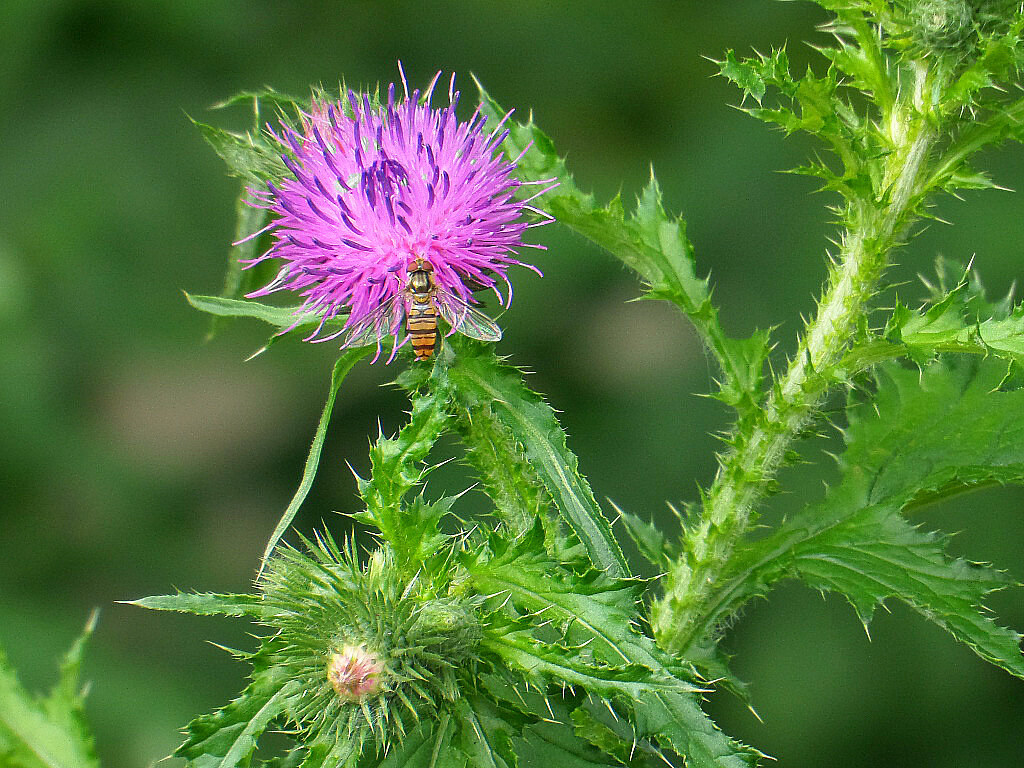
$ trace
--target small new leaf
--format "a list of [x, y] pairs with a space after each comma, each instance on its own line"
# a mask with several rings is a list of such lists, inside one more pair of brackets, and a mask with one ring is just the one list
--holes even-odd
[[665, 568], [669, 565], [676, 555], [665, 534], [653, 524], [616, 506], [615, 509], [624, 528], [636, 546], [640, 554], [649, 562], [659, 568]]
[[414, 396], [409, 422], [393, 437], [381, 436], [370, 450], [371, 474], [369, 479], [357, 479], [359, 492], [367, 507], [365, 512], [354, 515], [355, 519], [377, 528], [385, 540], [391, 543], [403, 564], [415, 570], [430, 554], [435, 553], [442, 538], [437, 531], [437, 522], [450, 506], [450, 499], [431, 506], [421, 499], [409, 507], [403, 505], [405, 497], [411, 490], [422, 483], [430, 469], [423, 464], [430, 450], [447, 426], [449, 418], [445, 411], [443, 398], [435, 392]]
[[896, 305], [886, 330], [887, 338], [897, 344], [903, 345], [911, 358], [919, 362], [925, 362], [939, 352], [958, 352], [991, 355], [1013, 361], [1024, 361], [1024, 306], [1015, 307], [1007, 314], [984, 316], [977, 313], [976, 291], [966, 279], [955, 288], [937, 300], [915, 312], [900, 304]]

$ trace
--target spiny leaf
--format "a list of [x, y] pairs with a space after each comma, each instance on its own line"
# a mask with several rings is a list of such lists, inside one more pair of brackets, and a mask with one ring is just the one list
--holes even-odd
[[904, 345], [914, 360], [927, 360], [937, 352], [964, 352], [997, 356], [1016, 361], [1024, 361], [1024, 307], [1017, 307], [1008, 315], [1000, 317], [981, 317], [972, 313], [972, 292], [970, 284], [966, 280], [937, 301], [916, 312], [900, 304], [896, 305], [886, 329], [886, 337], [895, 343]]
[[663, 762], [655, 762], [653, 758], [643, 759], [639, 752], [633, 761], [620, 759], [619, 754], [629, 754], [629, 742], [618, 742], [619, 749], [601, 749], [591, 746], [592, 742], [585, 740], [563, 723], [541, 723], [528, 729], [522, 741], [517, 743], [521, 768], [550, 768], [554, 766], [561, 768], [609, 768], [623, 765], [634, 766], [665, 766]]
[[683, 757], [687, 768], [750, 768], [757, 764], [760, 753], [727, 737], [701, 709], [692, 697], [675, 694], [643, 692], [632, 709], [635, 727], [641, 735], [655, 739], [662, 748], [670, 748]]
[[[523, 180], [537, 182], [557, 178], [558, 186], [540, 197], [535, 204], [567, 226], [606, 250], [636, 272], [649, 287], [646, 297], [671, 301], [690, 317], [696, 329], [721, 366], [725, 377], [724, 388], [742, 388], [752, 380], [751, 369], [760, 370], [765, 356], [752, 360], [750, 346], [742, 348], [725, 334], [718, 320], [707, 280], [697, 277], [692, 245], [687, 238], [683, 219], [665, 214], [659, 185], [653, 175], [639, 197], [635, 211], [627, 215], [618, 197], [604, 207], [597, 206], [593, 196], [580, 191], [549, 138], [531, 121], [523, 125], [510, 120], [504, 123], [509, 132], [502, 146], [510, 158], [519, 158], [516, 172]], [[492, 120], [501, 120], [506, 113], [479, 84], [482, 113]], [[753, 402], [759, 394], [749, 389], [748, 397]]]
[[468, 756], [452, 743], [456, 728], [450, 715], [446, 714], [440, 716], [436, 722], [424, 721], [402, 740], [401, 744], [394, 746], [386, 757], [378, 764], [378, 768], [466, 768]]
[[612, 729], [607, 723], [599, 720], [591, 710], [583, 705], [572, 710], [571, 717], [576, 735], [594, 745], [605, 755], [613, 756], [617, 762], [623, 765], [631, 766], [644, 764], [635, 737], [631, 738], [624, 734]]
[[147, 597], [132, 601], [125, 601], [129, 604], [154, 610], [183, 612], [198, 615], [214, 615], [263, 617], [268, 610], [262, 606], [262, 597], [253, 595], [204, 593], [187, 593], [179, 592], [175, 594]]
[[760, 104], [767, 91], [769, 85], [779, 87], [784, 84], [792, 84], [792, 79], [789, 73], [788, 55], [785, 48], [774, 49], [771, 54], [742, 59], [738, 58], [733, 50], [728, 50], [724, 60], [716, 62], [719, 66], [719, 74], [735, 84], [747, 95], [751, 97]]
[[327, 431], [337, 394], [346, 375], [357, 362], [369, 353], [369, 347], [350, 349], [337, 360], [332, 371], [329, 393], [317, 427], [309, 454], [305, 463], [301, 480], [297, 490], [275, 528], [261, 557], [260, 574], [274, 549], [294, 519], [309, 492], [315, 477]]
[[865, 502], [870, 505], [888, 502], [905, 505], [957, 484], [961, 489], [982, 483], [1003, 483], [1024, 481], [1024, 390], [999, 391], [1007, 370], [998, 360], [969, 358], [952, 361], [939, 361], [920, 371], [887, 364], [878, 372], [879, 388], [873, 402], [852, 405], [846, 435], [847, 449], [839, 461], [848, 483], [859, 482], [865, 490]]
[[273, 146], [259, 133], [235, 133], [192, 119], [193, 124], [199, 129], [204, 138], [227, 164], [231, 175], [238, 177], [246, 184], [261, 186], [268, 180], [277, 180], [282, 178], [289, 172], [281, 159], [279, 150]]
[[297, 114], [299, 110], [309, 111], [309, 101], [278, 91], [268, 85], [255, 90], [243, 90], [213, 105], [213, 109], [222, 109], [232, 106], [245, 103], [251, 103], [253, 108], [253, 126], [257, 131], [263, 125], [262, 105], [269, 105], [275, 108], [277, 114], [289, 117]]
[[299, 692], [293, 681], [286, 681], [268, 670], [257, 675], [241, 695], [226, 707], [212, 714], [201, 716], [188, 725], [188, 739], [176, 750], [175, 755], [187, 759], [189, 768], [231, 768], [248, 765], [257, 745], [257, 740], [275, 719], [286, 711], [290, 698]]
[[498, 417], [490, 404], [479, 403], [468, 405], [463, 398], [453, 396], [449, 405], [455, 418], [456, 428], [466, 448], [466, 458], [495, 507], [495, 515], [506, 524], [513, 535], [524, 533], [538, 520], [551, 521], [550, 500], [534, 468], [527, 459], [523, 447], [518, 443], [509, 427]]
[[653, 642], [636, 632], [631, 625], [638, 619], [637, 606], [641, 584], [637, 582], [609, 578], [597, 569], [581, 576], [570, 572], [545, 553], [543, 547], [543, 531], [539, 526], [512, 543], [494, 536], [489, 545], [493, 553], [490, 557], [482, 550], [462, 559], [478, 593], [491, 595], [497, 605], [509, 598], [523, 611], [559, 620], [572, 643], [591, 643], [589, 651], [607, 663], [638, 663], [661, 667], [659, 661], [668, 662], [668, 657], [661, 656]]
[[987, 299], [978, 274], [940, 256], [936, 261], [937, 280], [921, 277], [930, 294], [928, 300], [916, 311], [897, 300], [882, 334], [873, 333], [864, 326], [859, 338], [835, 369], [838, 378], [848, 378], [879, 363], [906, 357], [921, 365], [929, 363], [941, 353], [956, 352], [998, 357], [1011, 361], [1024, 361], [1024, 305], [1014, 306], [1012, 289], [1002, 300], [991, 302]]
[[522, 673], [535, 684], [541, 686], [564, 683], [607, 698], [621, 697], [627, 701], [635, 701], [645, 692], [692, 694], [698, 689], [689, 683], [666, 674], [660, 674], [640, 664], [610, 665], [590, 662], [579, 649], [539, 642], [533, 635], [531, 625], [525, 621], [502, 621], [495, 618], [489, 622], [481, 647], [500, 657], [504, 663]]
[[457, 742], [461, 751], [466, 757], [469, 765], [479, 768], [517, 768], [518, 762], [512, 739], [521, 733], [524, 726], [534, 719], [481, 695], [465, 695], [456, 702], [455, 709], [459, 719]]
[[465, 557], [464, 564], [478, 590], [492, 595], [492, 603], [499, 605], [508, 598], [522, 614], [553, 621], [568, 643], [586, 648], [586, 652], [607, 668], [625, 665], [634, 671], [641, 668], [661, 682], [674, 680], [676, 689], [651, 687], [633, 691], [635, 695], [627, 702], [633, 712], [639, 736], [653, 740], [685, 757], [690, 768], [750, 766], [756, 762], [756, 753], [726, 737], [701, 711], [688, 679], [688, 670], [658, 648], [650, 638], [636, 630], [638, 586], [635, 582], [611, 579], [597, 571], [583, 576], [571, 573], [546, 556], [537, 543], [543, 532], [536, 528], [515, 544], [492, 538], [493, 557]]
[[616, 510], [625, 530], [633, 541], [641, 555], [649, 562], [659, 568], [665, 568], [671, 563], [675, 556], [665, 534], [653, 524], [616, 506]]
[[0, 648], [0, 758], [5, 766], [13, 768], [98, 768], [99, 764], [82, 712], [83, 698], [78, 682], [78, 672], [84, 645], [95, 625], [95, 613], [82, 634], [65, 657], [59, 681], [48, 697], [38, 700], [22, 687], [4, 652]]
[[821, 53], [839, 70], [845, 74], [844, 85], [855, 87], [873, 96], [873, 100], [885, 114], [893, 105], [894, 72], [889, 59], [881, 53], [880, 33], [876, 26], [854, 20], [848, 27], [856, 40], [856, 44], [837, 36], [835, 45], [816, 49]]
[[628, 566], [608, 522], [599, 508], [588, 483], [579, 473], [577, 457], [566, 446], [566, 436], [549, 405], [538, 395], [527, 388], [516, 370], [499, 362], [490, 349], [476, 342], [452, 335], [446, 348], [455, 355], [446, 371], [456, 396], [461, 399], [463, 408], [488, 406], [508, 428], [525, 453], [565, 522], [586, 548], [595, 566], [611, 575], [621, 576], [628, 573]]
[[422, 562], [422, 558], [436, 550], [436, 521], [447, 509], [422, 504], [418, 522], [409, 518], [401, 505], [407, 493], [421, 483], [429, 470], [423, 463], [434, 444], [447, 426], [448, 416], [443, 407], [443, 397], [432, 392], [414, 397], [409, 422], [392, 438], [381, 436], [370, 450], [371, 478], [357, 480], [360, 495], [368, 508], [352, 517], [378, 529], [386, 541], [391, 543], [402, 562], [414, 568]]
[[1006, 370], [998, 361], [970, 359], [935, 363], [920, 372], [887, 365], [878, 370], [879, 390], [873, 401], [850, 406], [847, 451], [839, 458], [844, 481], [828, 492], [824, 501], [791, 518], [775, 534], [741, 548], [705, 625], [709, 628], [752, 595], [763, 593], [775, 580], [798, 575], [816, 588], [837, 590], [846, 595], [866, 623], [877, 605], [891, 597], [900, 599], [974, 649], [982, 658], [1024, 678], [1024, 660], [1019, 649], [1020, 634], [998, 626], [982, 609], [982, 599], [989, 592], [1010, 582], [994, 569], [945, 555], [943, 539], [913, 527], [900, 516], [901, 510], [982, 484], [1024, 481], [1024, 390], [998, 391]]

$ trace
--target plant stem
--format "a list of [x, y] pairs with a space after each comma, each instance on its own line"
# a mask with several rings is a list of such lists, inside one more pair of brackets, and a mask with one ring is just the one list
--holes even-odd
[[[722, 457], [716, 479], [704, 499], [701, 522], [686, 534], [684, 553], [668, 572], [665, 596], [654, 606], [652, 621], [658, 641], [666, 650], [681, 654], [708, 629], [700, 619], [738, 540], [748, 529], [758, 503], [764, 498], [795, 437], [807, 426], [832, 383], [827, 374], [846, 350], [887, 266], [891, 252], [898, 246], [924, 192], [923, 169], [937, 134], [922, 112], [919, 89], [915, 89], [907, 103], [899, 104], [887, 124], [894, 151], [887, 157], [880, 195], [849, 201], [845, 213], [846, 225], [837, 262], [833, 268], [816, 316], [807, 326], [785, 375], [776, 384], [762, 412], [752, 423], [738, 424], [732, 434], [730, 451]], [[927, 74], [920, 69], [914, 73], [921, 85]]]

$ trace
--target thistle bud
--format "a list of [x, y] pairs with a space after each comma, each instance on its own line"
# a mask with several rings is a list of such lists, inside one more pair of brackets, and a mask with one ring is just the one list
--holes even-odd
[[964, 0], [914, 0], [908, 9], [915, 41], [920, 48], [927, 52], [942, 54], [962, 49], [968, 44], [974, 30], [974, 16], [970, 4]]
[[445, 653], [448, 658], [459, 659], [469, 656], [478, 644], [481, 636], [479, 620], [475, 614], [468, 606], [453, 600], [434, 600], [423, 604], [417, 613], [414, 626], [419, 639], [425, 646], [435, 648]]
[[354, 761], [371, 743], [381, 752], [423, 718], [436, 717], [439, 709], [456, 700], [463, 690], [475, 684], [481, 630], [474, 600], [446, 597], [448, 578], [444, 572], [436, 574], [437, 582], [406, 573], [397, 563], [390, 547], [380, 547], [362, 564], [352, 540], [340, 546], [326, 534], [319, 534], [301, 550], [283, 546], [268, 563], [260, 581], [265, 625], [271, 630], [265, 643], [264, 662], [275, 679], [286, 680], [299, 692], [289, 704], [287, 716], [306, 747], [343, 744]]

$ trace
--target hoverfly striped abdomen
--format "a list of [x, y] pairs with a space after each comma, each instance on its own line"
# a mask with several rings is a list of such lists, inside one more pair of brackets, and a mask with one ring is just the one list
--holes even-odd
[[437, 341], [438, 311], [433, 301], [434, 287], [431, 271], [423, 266], [430, 266], [425, 262], [416, 261], [417, 268], [409, 272], [408, 290], [410, 301], [407, 307], [406, 325], [412, 347], [417, 361], [429, 359], [434, 353]]

